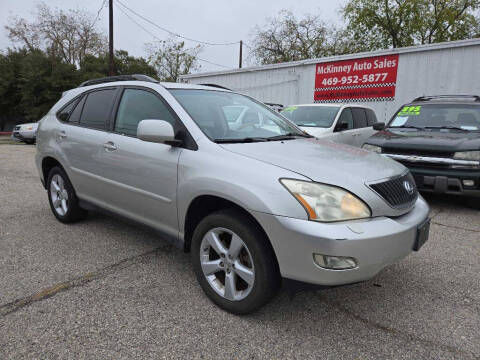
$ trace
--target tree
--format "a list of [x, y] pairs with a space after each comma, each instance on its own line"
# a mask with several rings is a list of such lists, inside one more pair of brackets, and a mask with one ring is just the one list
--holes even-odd
[[77, 86], [79, 82], [77, 71], [74, 65], [64, 63], [60, 61], [53, 66], [50, 57], [39, 49], [31, 51], [25, 49], [13, 50], [9, 49], [5, 54], [0, 54], [0, 129], [3, 129], [7, 121], [36, 120], [42, 117], [61, 96], [62, 92]]
[[31, 23], [22, 18], [17, 17], [10, 19], [9, 25], [5, 26], [11, 41], [31, 51], [36, 49], [40, 49], [50, 54], [52, 58], [59, 59], [66, 63], [73, 64], [79, 64], [86, 55], [99, 55], [106, 52], [106, 46], [107, 42], [104, 34], [96, 29], [96, 19], [90, 14], [81, 10], [71, 10], [65, 11], [57, 9], [53, 10], [48, 7], [46, 3], [42, 2], [37, 5], [35, 18]]
[[[123, 50], [116, 50], [114, 56], [114, 60], [116, 71], [118, 75], [133, 74], [144, 74], [153, 77], [157, 77], [157, 73], [154, 67], [147, 62], [147, 60], [141, 57], [134, 57], [129, 55], [127, 51]], [[107, 54], [99, 56], [87, 55], [80, 64], [79, 74], [82, 82], [89, 79], [108, 76], [109, 72], [109, 59]]]
[[167, 39], [169, 40], [145, 44], [149, 55], [149, 62], [155, 69], [158, 75], [159, 79], [163, 81], [176, 82], [180, 75], [184, 75], [200, 68], [197, 61], [197, 56], [203, 48], [199, 45], [192, 48], [186, 48], [184, 41], [176, 42], [172, 39]]
[[330, 28], [321, 20], [320, 15], [315, 15], [309, 14], [300, 19], [295, 17], [291, 11], [281, 10], [276, 17], [267, 19], [267, 24], [263, 27], [256, 26], [253, 31], [252, 44], [252, 54], [258, 63], [266, 64], [293, 61], [324, 56], [330, 55], [332, 48], [329, 39], [333, 30]]
[[464, 39], [479, 36], [479, 17], [474, 15], [480, 6], [480, 0], [354, 0], [350, 0], [343, 9], [343, 14], [347, 24], [347, 29], [357, 41], [363, 41], [367, 49], [391, 48]]

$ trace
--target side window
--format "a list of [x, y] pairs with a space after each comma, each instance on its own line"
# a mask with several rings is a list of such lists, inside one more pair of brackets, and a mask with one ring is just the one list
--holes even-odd
[[136, 136], [138, 123], [142, 120], [149, 119], [154, 119], [163, 120], [168, 122], [175, 126], [176, 120], [167, 107], [156, 95], [148, 91], [136, 89], [125, 89], [120, 102], [116, 118], [114, 130], [116, 132], [127, 135]]
[[375, 112], [371, 109], [365, 109], [367, 117], [367, 124], [368, 126], [372, 126], [373, 124], [377, 122], [377, 120]]
[[73, 123], [78, 124], [79, 122], [81, 113], [85, 102], [86, 96], [83, 96], [82, 98], [75, 107], [70, 116], [68, 120], [69, 123]]
[[353, 129], [354, 124], [352, 112], [350, 108], [345, 108], [342, 112], [337, 122], [337, 126], [342, 123], [346, 123], [348, 124], [348, 128], [342, 130], [348, 130]]
[[78, 101], [78, 99], [74, 99], [76, 100], [72, 101], [62, 108], [57, 114], [58, 119], [64, 122], [67, 122], [71, 113], [73, 110], [75, 106]]
[[367, 127], [367, 120], [366, 116], [365, 109], [361, 108], [352, 108], [354, 120], [354, 128], [358, 129], [359, 128], [363, 128]]
[[91, 92], [87, 95], [80, 120], [80, 125], [96, 129], [105, 130], [107, 121], [110, 113], [113, 99], [114, 99], [115, 89], [104, 89]]

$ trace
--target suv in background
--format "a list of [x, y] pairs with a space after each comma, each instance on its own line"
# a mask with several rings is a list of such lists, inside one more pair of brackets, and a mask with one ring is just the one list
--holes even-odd
[[373, 127], [377, 120], [374, 110], [366, 106], [342, 104], [306, 104], [302, 105], [290, 105], [282, 110], [281, 114], [293, 122], [303, 130], [312, 135], [318, 138], [327, 138], [336, 142], [359, 147], [372, 135], [376, 132]]
[[363, 148], [387, 156], [400, 162], [410, 169], [418, 187], [421, 191], [480, 197], [480, 96], [471, 96], [443, 95], [441, 96], [422, 96], [403, 106], [398, 110], [382, 131], [369, 138]]
[[[282, 277], [322, 285], [336, 285], [353, 283], [371, 278], [385, 267], [419, 249], [428, 238], [429, 208], [417, 191], [409, 171], [397, 162], [367, 151], [313, 138], [270, 108], [247, 96], [214, 87], [173, 83], [160, 83], [148, 77], [135, 75], [115, 77], [90, 81], [66, 93], [41, 121], [38, 133], [36, 163], [54, 215], [61, 222], [68, 223], [84, 218], [88, 210], [103, 209], [154, 228], [166, 239], [189, 252], [198, 281], [209, 298], [221, 307], [235, 313], [248, 313], [267, 303], [278, 290]], [[243, 122], [232, 127], [226, 115], [235, 111], [246, 111]]]

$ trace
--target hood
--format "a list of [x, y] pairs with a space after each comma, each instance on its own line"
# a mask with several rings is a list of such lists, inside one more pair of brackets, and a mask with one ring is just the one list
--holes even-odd
[[407, 170], [404, 166], [386, 157], [354, 147], [325, 140], [311, 138], [281, 141], [231, 144], [222, 144], [223, 148], [236, 153], [287, 169], [307, 177], [314, 181], [331, 184], [355, 191], [362, 184], [369, 182], [399, 175]]
[[366, 143], [390, 149], [426, 150], [433, 151], [455, 152], [459, 151], [476, 150], [480, 149], [480, 132], [466, 132], [445, 130], [447, 131], [429, 130], [422, 131], [420, 130], [397, 130], [387, 129], [377, 133], [368, 139]]
[[332, 129], [330, 128], [314, 127], [310, 127], [300, 126], [301, 129], [309, 134], [313, 136], [318, 137], [332, 133]]
[[31, 126], [34, 129], [32, 130], [36, 130], [38, 126], [38, 122], [33, 122], [35, 123], [25, 123], [17, 125], [20, 126], [20, 130], [22, 130], [26, 129], [26, 128]]

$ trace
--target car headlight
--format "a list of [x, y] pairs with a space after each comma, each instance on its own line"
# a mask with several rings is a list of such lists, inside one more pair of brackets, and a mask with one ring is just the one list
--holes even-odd
[[23, 129], [21, 130], [25, 130], [28, 131], [33, 130], [33, 126], [26, 126], [21, 128]]
[[480, 161], [480, 151], [466, 151], [462, 152], [456, 152], [454, 155], [454, 159], [460, 160], [479, 161]]
[[280, 179], [281, 182], [287, 189], [300, 203], [305, 209], [310, 220], [321, 222], [331, 222], [367, 218], [371, 216], [371, 212], [368, 206], [364, 202], [354, 195], [344, 189], [334, 186], [306, 181], [289, 179]]
[[372, 145], [368, 144], [363, 144], [362, 147], [365, 150], [380, 154], [382, 152], [382, 148], [379, 146]]

